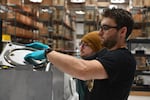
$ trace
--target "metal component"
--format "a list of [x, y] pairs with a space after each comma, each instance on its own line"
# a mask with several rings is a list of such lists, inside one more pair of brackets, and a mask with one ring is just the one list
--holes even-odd
[[[29, 63], [24, 63], [23, 60], [19, 61], [15, 61], [19, 59], [17, 57], [23, 57], [23, 55], [27, 54], [22, 51], [28, 52], [32, 52], [32, 49], [27, 48], [23, 45], [14, 43], [6, 43], [5, 47], [4, 47], [2, 52], [0, 56], [0, 71], [1, 69], [0, 78], [1, 83], [0, 88], [0, 100], [10, 100], [8, 99], [15, 100], [34, 100], [32, 99], [41, 100], [41, 99], [48, 100], [78, 100], [78, 95], [76, 91], [76, 87], [75, 80], [73, 80], [71, 76], [68, 77], [67, 75], [60, 71], [56, 69], [54, 65], [50, 62], [45, 62], [44, 69], [40, 70], [39, 65], [37, 70], [37, 66], [28, 64]], [[16, 56], [16, 59], [13, 58], [13, 56]], [[20, 51], [22, 52], [18, 54], [18, 51]], [[38, 64], [42, 62], [41, 60]], [[7, 96], [5, 95], [2, 94], [7, 94]], [[7, 71], [5, 70], [8, 69]]]

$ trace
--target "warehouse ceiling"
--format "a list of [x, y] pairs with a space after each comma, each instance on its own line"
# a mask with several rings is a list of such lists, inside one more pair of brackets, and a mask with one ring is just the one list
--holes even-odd
[[[117, 5], [115, 4], [120, 5], [122, 5], [121, 3], [115, 3], [118, 2], [124, 1], [124, 2], [123, 4], [128, 4], [129, 2], [129, 0], [67, 0], [67, 2], [68, 8], [71, 14], [72, 15], [76, 17], [76, 20], [84, 20], [85, 13], [87, 5], [88, 6], [93, 6], [93, 8], [96, 4], [97, 7], [107, 7], [111, 5]], [[34, 4], [34, 6], [37, 5], [37, 6], [41, 4], [39, 3], [40, 2], [36, 3], [32, 0], [22, 0], [22, 3], [27, 4]], [[42, 2], [42, 0], [39, 1]], [[90, 4], [90, 5], [88, 4], [89, 2]], [[39, 0], [34, 0], [37, 1]], [[111, 3], [112, 2], [114, 3]]]
[[[85, 3], [86, 0], [69, 0], [67, 1], [68, 3], [68, 7], [71, 13], [71, 14], [76, 16], [76, 20], [79, 21], [77, 20], [81, 21], [79, 20], [84, 20], [84, 13], [86, 9], [86, 7], [92, 6], [94, 5], [87, 5], [86, 1]], [[127, 5], [129, 4], [129, 0], [91, 0], [92, 1], [89, 0], [87, 1], [93, 3], [95, 1], [95, 5], [97, 5], [97, 7], [109, 7], [111, 4], [111, 6], [118, 5], [116, 6], [122, 5], [120, 6], [128, 4]]]

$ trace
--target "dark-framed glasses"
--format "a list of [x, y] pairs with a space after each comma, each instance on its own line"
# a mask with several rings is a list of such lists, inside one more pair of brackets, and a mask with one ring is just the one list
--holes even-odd
[[90, 45], [91, 44], [89, 44], [85, 42], [80, 42], [79, 45], [81, 47], [86, 47]]
[[114, 28], [118, 29], [118, 27], [116, 26], [105, 25], [101, 25], [100, 28], [100, 30], [102, 30], [106, 31], [112, 28]]

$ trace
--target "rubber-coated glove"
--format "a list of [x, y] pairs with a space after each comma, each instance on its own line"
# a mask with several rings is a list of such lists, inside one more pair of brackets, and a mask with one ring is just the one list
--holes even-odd
[[27, 47], [31, 47], [37, 49], [45, 49], [49, 48], [49, 46], [40, 42], [32, 42], [34, 43], [26, 44]]
[[38, 50], [36, 51], [35, 51], [26, 55], [24, 58], [27, 62], [29, 59], [40, 60], [47, 58], [45, 56], [45, 50]]

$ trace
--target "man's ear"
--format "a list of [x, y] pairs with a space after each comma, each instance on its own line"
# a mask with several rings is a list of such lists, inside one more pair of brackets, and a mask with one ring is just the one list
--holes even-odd
[[121, 38], [125, 38], [126, 36], [127, 31], [127, 27], [122, 27], [120, 30], [120, 36]]

